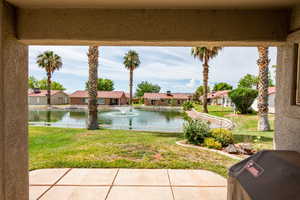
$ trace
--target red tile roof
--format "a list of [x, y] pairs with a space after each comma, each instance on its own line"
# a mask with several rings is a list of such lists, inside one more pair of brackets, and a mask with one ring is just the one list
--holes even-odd
[[[100, 98], [111, 98], [118, 99], [122, 97], [122, 96], [126, 94], [122, 91], [98, 91], [97, 95], [99, 99]], [[88, 98], [88, 92], [86, 91], [81, 91], [79, 90], [69, 95], [71, 99], [72, 98]]]
[[276, 93], [276, 87], [269, 87], [268, 89], [268, 93], [269, 95], [275, 93]]
[[217, 98], [221, 97], [228, 96], [228, 94], [230, 90], [224, 90], [222, 91], [217, 91], [213, 93], [208, 93], [208, 98], [211, 99]]
[[[28, 96], [33, 96], [31, 97], [37, 96], [41, 97], [42, 96], [46, 96], [47, 94], [47, 90], [40, 90], [40, 92], [39, 93], [35, 93], [31, 90], [28, 90]], [[51, 96], [52, 96], [58, 93], [59, 93], [64, 91], [58, 90], [51, 90]]]
[[[212, 99], [221, 97], [228, 96], [228, 92], [229, 94], [230, 90], [225, 90], [223, 91], [217, 91], [213, 93], [208, 93], [208, 97], [209, 99], [213, 98]], [[269, 95], [271, 94], [276, 93], [276, 87], [269, 87], [268, 91]]]
[[145, 93], [143, 98], [146, 99], [187, 99], [191, 98], [192, 94], [186, 93], [171, 93], [171, 95], [167, 95], [166, 93]]

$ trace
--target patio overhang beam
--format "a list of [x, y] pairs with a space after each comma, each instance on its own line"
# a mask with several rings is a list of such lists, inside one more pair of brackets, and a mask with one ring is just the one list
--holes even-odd
[[20, 41], [26, 44], [35, 45], [124, 45], [175, 46], [213, 45], [234, 46], [255, 46], [264, 44], [273, 45], [280, 45], [284, 43], [289, 33], [289, 26], [290, 16], [288, 10], [178, 10], [114, 10], [92, 9], [23, 9], [19, 8], [17, 14], [17, 36]]

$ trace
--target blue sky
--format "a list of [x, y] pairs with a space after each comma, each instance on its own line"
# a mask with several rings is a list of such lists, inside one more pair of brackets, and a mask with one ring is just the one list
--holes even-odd
[[[116, 90], [121, 90], [128, 91], [128, 86], [129, 72], [123, 67], [123, 57], [126, 52], [131, 49], [135, 50], [139, 53], [141, 64], [139, 68], [134, 71], [134, 86], [143, 81], [148, 81], [161, 86], [163, 92], [167, 90], [174, 92], [193, 92], [202, 82], [202, 63], [198, 60], [193, 58], [190, 53], [191, 47], [100, 47], [99, 68], [99, 77], [112, 79], [114, 81]], [[44, 70], [38, 68], [35, 63], [37, 55], [46, 50], [51, 50], [62, 57], [63, 62], [63, 66], [61, 70], [54, 73], [53, 80], [62, 83], [69, 93], [83, 89], [88, 78], [88, 74], [87, 53], [88, 47], [80, 46], [29, 46], [29, 74], [39, 79], [46, 77]], [[243, 76], [248, 73], [257, 75], [258, 71], [256, 61], [258, 57], [257, 48], [253, 47], [225, 47], [214, 60], [210, 61], [209, 85], [213, 86], [215, 83], [223, 81], [236, 86], [239, 79]], [[271, 61], [269, 70], [273, 71], [271, 66], [276, 64], [276, 55], [277, 51], [275, 47], [271, 47], [269, 54]]]

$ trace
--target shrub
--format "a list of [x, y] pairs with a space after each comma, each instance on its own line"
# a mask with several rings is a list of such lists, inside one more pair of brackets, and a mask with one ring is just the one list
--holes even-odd
[[177, 101], [175, 99], [171, 99], [173, 100], [170, 100], [169, 104], [171, 104], [171, 106], [177, 106]]
[[251, 112], [251, 108], [250, 108], [258, 94], [257, 90], [252, 89], [248, 88], [238, 88], [234, 90], [233, 89], [230, 93], [229, 91], [229, 96], [235, 105], [237, 110], [242, 114], [246, 114], [250, 112]]
[[198, 120], [190, 120], [184, 124], [184, 135], [188, 142], [194, 144], [202, 144], [204, 140], [204, 138], [209, 136], [209, 130], [210, 130], [208, 125], [206, 122]]
[[234, 142], [233, 135], [231, 131], [226, 129], [220, 128], [216, 128], [211, 130], [211, 136], [217, 141], [224, 147], [228, 146], [229, 144], [233, 144]]
[[140, 98], [139, 100], [139, 104], [144, 104], [144, 98]]
[[208, 137], [204, 139], [204, 146], [205, 146], [209, 148], [217, 149], [221, 149], [222, 148], [222, 144], [216, 140], [217, 139], [210, 137]]
[[186, 121], [190, 121], [194, 119], [192, 118], [185, 112], [182, 113], [183, 119]]
[[183, 110], [185, 111], [190, 110], [193, 108], [194, 108], [193, 102], [189, 101], [185, 101], [187, 102], [184, 102], [182, 106], [183, 106]]

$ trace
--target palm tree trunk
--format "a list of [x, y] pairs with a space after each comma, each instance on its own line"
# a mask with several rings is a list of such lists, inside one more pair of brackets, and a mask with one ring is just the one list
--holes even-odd
[[203, 65], [203, 84], [204, 88], [203, 101], [203, 111], [204, 113], [208, 113], [207, 103], [208, 89], [208, 79], [209, 67], [207, 61], [206, 59]]
[[269, 62], [268, 53], [268, 47], [263, 46], [259, 46], [258, 49], [259, 54], [259, 58], [257, 62], [259, 69], [258, 93], [258, 131], [269, 131], [270, 129], [270, 125], [268, 119], [268, 89], [269, 85], [268, 76], [268, 66]]
[[89, 99], [88, 100], [88, 121], [87, 128], [90, 130], [95, 130], [99, 128], [98, 121], [97, 99], [97, 89], [98, 69], [98, 57], [99, 55], [98, 46], [91, 46], [90, 45], [88, 54], [89, 70], [88, 90]]
[[132, 105], [132, 101], [133, 93], [132, 89], [133, 87], [133, 71], [134, 70], [130, 69], [130, 79], [129, 84], [130, 94], [129, 105]]
[[51, 106], [51, 72], [47, 72], [47, 105], [50, 106]]

